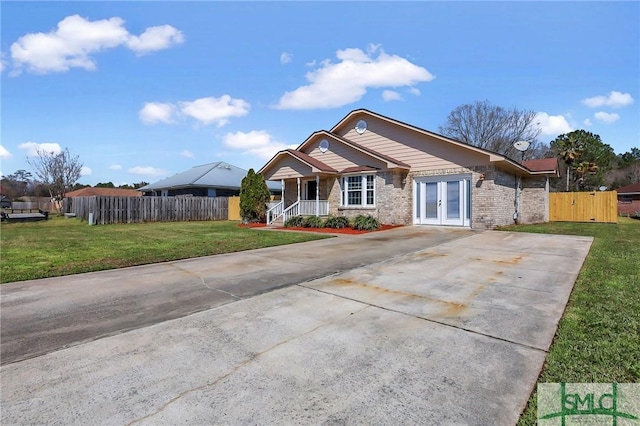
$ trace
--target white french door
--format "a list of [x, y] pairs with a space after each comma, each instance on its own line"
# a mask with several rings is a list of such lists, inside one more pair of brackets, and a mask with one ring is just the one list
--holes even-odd
[[470, 226], [470, 176], [452, 175], [454, 176], [422, 177], [415, 178], [413, 186], [414, 192], [413, 208], [414, 224], [448, 225], [455, 226]]

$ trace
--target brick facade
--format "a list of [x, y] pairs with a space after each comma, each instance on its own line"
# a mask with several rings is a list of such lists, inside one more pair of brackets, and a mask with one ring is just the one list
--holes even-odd
[[[415, 178], [427, 176], [471, 175], [471, 229], [489, 229], [515, 223], [514, 215], [516, 211], [516, 185], [519, 185], [517, 193], [520, 198], [518, 223], [535, 223], [549, 221], [549, 212], [548, 179], [544, 177], [520, 179], [514, 175], [491, 166], [444, 169], [429, 171], [410, 172], [388, 171], [378, 172], [375, 177], [376, 193], [376, 207], [341, 207], [341, 196], [340, 177], [324, 177], [320, 179], [320, 198], [329, 200], [329, 214], [337, 216], [355, 217], [360, 214], [367, 214], [375, 217], [385, 224], [394, 224], [411, 225], [413, 221], [413, 182]], [[285, 184], [285, 206], [295, 202], [297, 198], [297, 180], [288, 180]]]

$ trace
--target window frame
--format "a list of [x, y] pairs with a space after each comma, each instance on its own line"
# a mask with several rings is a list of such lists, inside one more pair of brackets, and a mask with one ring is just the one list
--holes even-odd
[[[376, 179], [376, 173], [372, 173], [367, 173], [347, 174], [342, 176], [340, 180], [341, 184], [341, 195], [340, 206], [346, 208], [376, 208], [377, 197], [376, 193], [377, 188]], [[359, 190], [360, 202], [359, 204], [353, 204], [349, 203], [349, 192], [358, 192], [358, 189], [349, 189], [350, 178], [352, 179], [359, 176], [360, 180]], [[368, 204], [367, 202], [371, 195], [372, 197], [373, 204]], [[368, 186], [371, 182], [371, 187]]]

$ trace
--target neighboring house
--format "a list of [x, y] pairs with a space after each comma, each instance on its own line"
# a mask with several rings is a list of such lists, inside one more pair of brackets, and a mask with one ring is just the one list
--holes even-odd
[[640, 212], [640, 183], [636, 183], [634, 184], [628, 185], [617, 189], [618, 209], [618, 214], [622, 215], [626, 215], [631, 214], [636, 212]]
[[[196, 166], [186, 171], [143, 187], [139, 189], [144, 195], [163, 196], [173, 196], [186, 195], [206, 197], [227, 196], [239, 196], [242, 179], [247, 175], [247, 170], [242, 169], [224, 162], [216, 162], [208, 164]], [[268, 183], [269, 190], [273, 193], [280, 193], [280, 185], [276, 183]]]
[[77, 190], [65, 193], [67, 198], [81, 197], [98, 196], [109, 196], [132, 197], [138, 197], [142, 196], [142, 193], [135, 189], [110, 188], [96, 187], [86, 187]]
[[364, 109], [351, 112], [329, 131], [319, 131], [312, 134], [297, 148], [280, 151], [259, 170], [267, 180], [279, 181], [283, 189], [282, 202], [271, 209], [268, 216], [269, 220], [303, 214], [324, 216], [329, 214], [352, 217], [359, 214], [370, 214], [386, 224], [422, 224], [463, 226], [478, 229], [488, 229], [507, 224], [545, 222], [549, 220], [549, 178], [558, 176], [557, 159], [537, 160], [521, 164], [504, 156], [475, 147]]

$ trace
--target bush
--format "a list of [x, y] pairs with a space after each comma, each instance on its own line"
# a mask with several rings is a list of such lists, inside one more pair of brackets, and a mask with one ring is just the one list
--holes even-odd
[[353, 220], [352, 227], [357, 230], [374, 231], [380, 229], [381, 225], [378, 219], [370, 215], [357, 215]]
[[253, 169], [249, 169], [246, 177], [242, 179], [241, 183], [240, 198], [240, 212], [243, 223], [264, 222], [266, 221], [267, 204], [270, 200], [270, 193], [265, 180], [261, 174], [256, 174]]
[[348, 218], [343, 216], [330, 216], [325, 222], [325, 227], [337, 229], [346, 228], [350, 226], [350, 222]]
[[305, 218], [302, 216], [297, 215], [299, 216], [295, 216], [291, 217], [285, 221], [284, 226], [287, 227], [301, 227], [303, 226], [305, 222]]
[[304, 220], [303, 226], [307, 228], [321, 228], [325, 225], [323, 219], [317, 216], [307, 216]]

